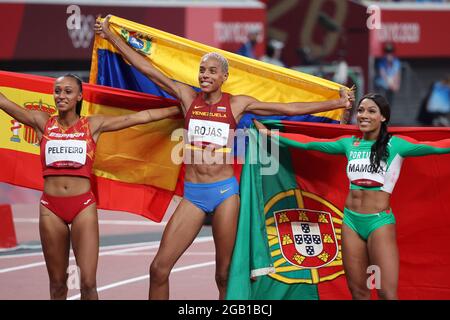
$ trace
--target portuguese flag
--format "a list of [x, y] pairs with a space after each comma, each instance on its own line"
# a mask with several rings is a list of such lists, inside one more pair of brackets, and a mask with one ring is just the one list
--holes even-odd
[[[344, 203], [349, 190], [349, 183], [346, 174], [346, 157], [279, 146], [275, 134], [272, 139], [259, 135], [253, 127], [249, 132], [250, 141], [241, 178], [241, 205], [237, 237], [230, 270], [227, 299], [347, 299], [351, 298], [346, 282], [341, 256], [341, 233]], [[450, 208], [448, 201], [450, 197], [450, 154], [408, 158], [404, 162], [401, 174], [392, 195], [391, 204], [397, 220], [397, 235], [400, 257], [399, 299], [450, 299], [450, 278], [447, 274], [450, 269], [450, 250], [449, 246]], [[301, 141], [300, 134], [316, 138], [333, 139], [343, 136], [359, 135], [357, 128], [353, 126], [267, 120], [263, 122], [269, 129], [281, 130], [280, 135], [292, 140]], [[391, 133], [413, 138], [419, 141], [434, 141], [450, 138], [450, 128], [390, 128]]]

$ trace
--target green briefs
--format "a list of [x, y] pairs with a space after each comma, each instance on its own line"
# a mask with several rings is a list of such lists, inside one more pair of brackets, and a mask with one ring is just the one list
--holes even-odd
[[378, 213], [367, 214], [363, 214], [352, 211], [344, 207], [344, 214], [343, 223], [345, 224], [357, 233], [362, 239], [367, 240], [370, 234], [375, 230], [385, 225], [390, 224], [395, 224], [396, 221], [391, 209], [386, 210]]

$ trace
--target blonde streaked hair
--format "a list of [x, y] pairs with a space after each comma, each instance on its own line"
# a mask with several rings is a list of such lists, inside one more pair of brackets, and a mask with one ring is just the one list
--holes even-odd
[[202, 56], [201, 61], [201, 63], [206, 61], [210, 59], [214, 59], [218, 61], [220, 63], [222, 70], [224, 73], [228, 73], [229, 63], [228, 65], [228, 60], [222, 55], [216, 52], [211, 52]]

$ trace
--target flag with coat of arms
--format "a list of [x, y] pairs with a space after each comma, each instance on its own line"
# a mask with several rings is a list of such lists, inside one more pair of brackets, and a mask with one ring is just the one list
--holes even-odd
[[[236, 242], [229, 273], [227, 299], [298, 299], [302, 300], [351, 299], [346, 281], [342, 258], [342, 239], [343, 209], [350, 185], [346, 175], [346, 157], [299, 149], [278, 144], [276, 136], [268, 140], [253, 128], [249, 132], [250, 140], [242, 172], [240, 188], [241, 204]], [[397, 221], [397, 238], [400, 256], [400, 270], [398, 295], [400, 299], [450, 299], [450, 293], [450, 246], [450, 206], [448, 200], [450, 196], [450, 153], [409, 158], [405, 159], [400, 176], [392, 195], [391, 205]], [[361, 136], [356, 126], [268, 120], [262, 122], [270, 129], [278, 130], [285, 140], [300, 141], [304, 135], [315, 138], [332, 139], [349, 135]], [[391, 133], [413, 138], [419, 141], [435, 141], [450, 138], [450, 128], [414, 128], [401, 127], [388, 129]]]

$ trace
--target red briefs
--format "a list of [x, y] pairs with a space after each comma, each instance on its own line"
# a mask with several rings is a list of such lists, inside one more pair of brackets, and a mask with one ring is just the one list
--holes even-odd
[[91, 190], [86, 193], [74, 196], [61, 197], [51, 196], [43, 192], [40, 202], [43, 206], [47, 208], [64, 221], [68, 224], [72, 223], [76, 216], [84, 209], [92, 204], [96, 203], [95, 197]]

